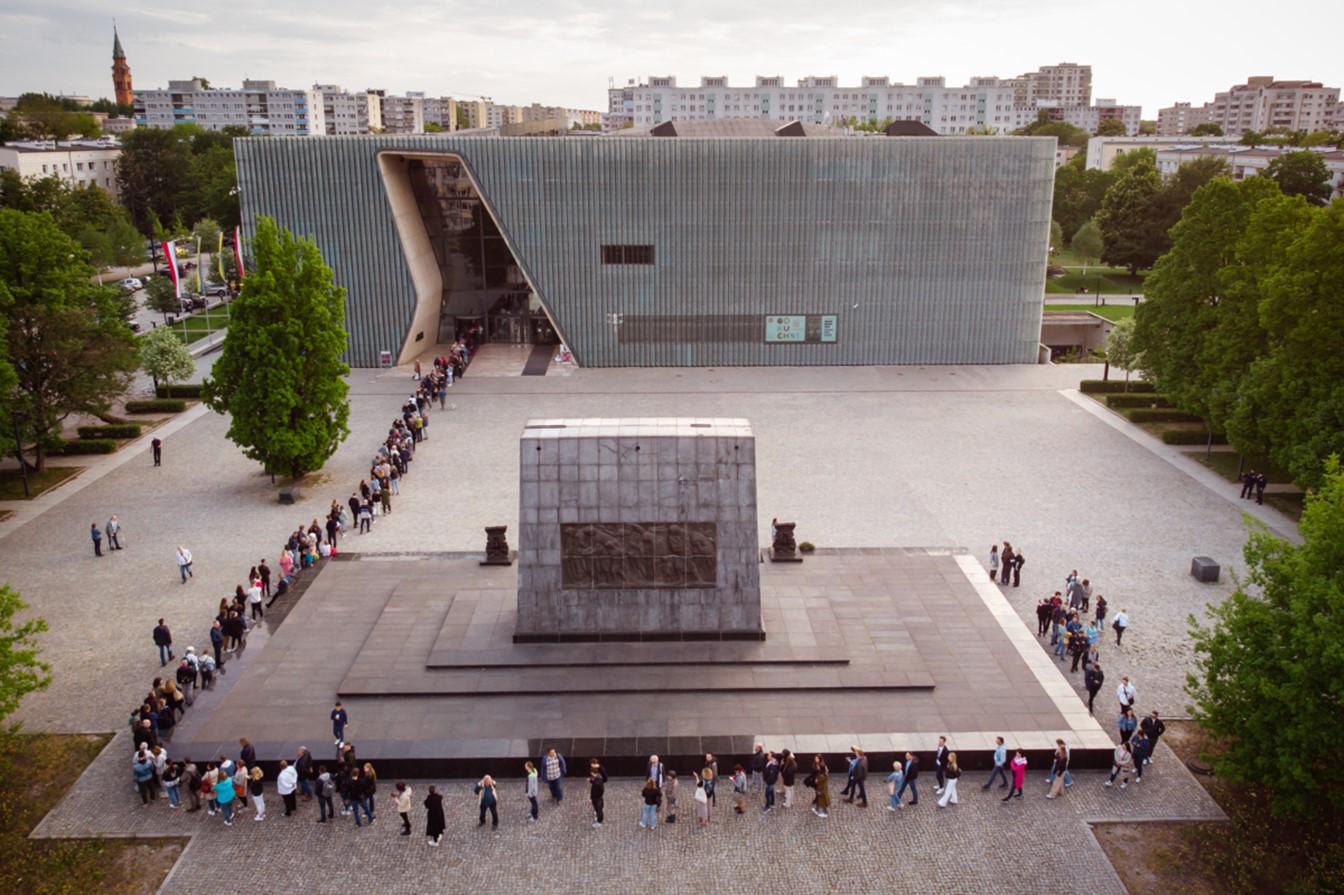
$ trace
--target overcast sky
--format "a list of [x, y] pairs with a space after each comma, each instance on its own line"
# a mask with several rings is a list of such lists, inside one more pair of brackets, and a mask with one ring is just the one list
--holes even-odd
[[[110, 58], [114, 13], [137, 88], [164, 87], [169, 79], [205, 76], [216, 86], [238, 86], [244, 78], [274, 80], [289, 88], [325, 83], [463, 97], [486, 95], [501, 103], [558, 105], [605, 110], [607, 80], [674, 74], [682, 85], [697, 85], [700, 74], [728, 75], [732, 84], [750, 85], [757, 74], [783, 75], [789, 83], [807, 75], [837, 75], [847, 86], [866, 73], [912, 84], [918, 76], [943, 75], [955, 86], [976, 75], [1011, 76], [1067, 60], [1093, 65], [1094, 95], [1142, 106], [1146, 119], [1176, 100], [1209, 101], [1215, 92], [1259, 73], [1344, 87], [1344, 53], [1330, 51], [1326, 35], [1338, 22], [1336, 7], [1321, 0], [1304, 0], [1291, 8], [1292, 23], [1279, 22], [1272, 7], [1240, 0], [1210, 3], [1096, 0], [1048, 3], [1019, 0], [868, 0], [649, 3], [626, 0], [545, 0], [366, 3], [361, 0], [234, 0], [227, 2], [106, 4], [83, 0], [5, 0], [0, 10], [0, 96], [36, 90], [111, 97]], [[1280, 27], [1286, 33], [1311, 38], [1307, 41], [1276, 38]]]

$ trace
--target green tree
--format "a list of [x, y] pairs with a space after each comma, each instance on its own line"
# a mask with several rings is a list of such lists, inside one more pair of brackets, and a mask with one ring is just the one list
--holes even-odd
[[1224, 160], [1215, 156], [1200, 156], [1181, 164], [1175, 172], [1163, 179], [1161, 192], [1155, 201], [1153, 224], [1166, 233], [1180, 220], [1181, 214], [1199, 188], [1216, 177], [1231, 176], [1231, 166]]
[[[36, 636], [48, 630], [45, 620], [39, 617], [30, 618], [19, 626], [14, 618], [28, 608], [17, 593], [6, 584], [0, 586], [0, 723], [4, 722], [18, 707], [26, 694], [44, 689], [51, 683], [50, 666], [40, 660]], [[18, 728], [15, 724], [6, 731], [11, 734]]]
[[222, 353], [204, 384], [203, 401], [217, 412], [231, 415], [228, 437], [272, 474], [283, 473], [296, 478], [321, 467], [348, 434], [348, 367], [340, 358], [347, 344], [344, 316], [345, 289], [337, 286], [316, 245], [309, 239], [297, 238], [268, 218], [258, 218], [256, 235], [251, 245], [252, 265], [239, 296], [232, 304], [229, 331]]
[[28, 93], [20, 96], [8, 117], [12, 118], [17, 135], [27, 139], [50, 140], [64, 140], [74, 137], [97, 137], [101, 132], [94, 117], [68, 98], [53, 97], [47, 94]]
[[470, 128], [470, 122], [469, 117], [466, 111], [462, 106], [457, 106], [455, 115], [457, 130], [465, 130]]
[[1055, 180], [1053, 196], [1053, 216], [1067, 235], [1071, 235], [1096, 214], [1109, 188], [1120, 177], [1116, 172], [1085, 168], [1085, 154], [1080, 153], [1057, 170]]
[[1194, 698], [1193, 719], [1222, 740], [1222, 750], [1214, 756], [1218, 776], [1263, 786], [1270, 793], [1273, 814], [1311, 819], [1344, 807], [1344, 764], [1338, 761], [1337, 743], [1344, 742], [1344, 557], [1344, 475], [1335, 456], [1322, 465], [1320, 493], [1308, 494], [1300, 525], [1302, 545], [1294, 545], [1274, 537], [1261, 527], [1253, 528], [1243, 553], [1249, 570], [1235, 592], [1219, 606], [1210, 607], [1207, 627], [1190, 616], [1196, 671], [1187, 676], [1187, 692]]
[[192, 236], [200, 241], [202, 251], [213, 255], [217, 252], [220, 240], [221, 228], [211, 217], [199, 219], [193, 229]]
[[1052, 119], [1050, 110], [1040, 110], [1036, 121], [1025, 127], [1012, 132], [1016, 135], [1031, 136], [1054, 136], [1060, 145], [1084, 147], [1091, 135], [1087, 131], [1062, 121], [1056, 121]]
[[[1133, 276], [1139, 269], [1151, 267], [1166, 249], [1169, 243], [1165, 230], [1155, 226], [1153, 220], [1162, 184], [1155, 167], [1151, 162], [1144, 160], [1126, 169], [1108, 192], [1096, 217], [1104, 242], [1102, 260], [1116, 266], [1127, 267]], [[1126, 153], [1117, 158], [1117, 162], [1134, 153]]]
[[1266, 168], [1264, 174], [1278, 183], [1280, 190], [1286, 195], [1300, 195], [1313, 205], [1323, 206], [1329, 204], [1331, 193], [1330, 174], [1324, 160], [1318, 153], [1310, 151], [1287, 152], [1272, 160]]
[[1106, 357], [1109, 364], [1126, 371], [1125, 389], [1127, 392], [1131, 372], [1141, 364], [1141, 355], [1134, 350], [1133, 340], [1135, 321], [1132, 316], [1118, 321], [1107, 336], [1106, 345]]
[[141, 263], [145, 258], [145, 239], [126, 218], [122, 217], [112, 223], [105, 233], [110, 249], [111, 263], [116, 266], [127, 267]]
[[437, 122], [430, 121], [424, 123], [424, 132], [428, 134], [433, 133], [443, 133], [445, 130], [443, 126]]
[[137, 368], [136, 345], [124, 318], [124, 309], [113, 290], [90, 284], [91, 269], [83, 248], [58, 228], [49, 214], [0, 209], [0, 303], [8, 306], [7, 352], [19, 379], [11, 409], [19, 412], [27, 431], [37, 436], [37, 469], [45, 467], [45, 446], [58, 437], [66, 415], [75, 412], [101, 416], [127, 387], [130, 374]]
[[1075, 232], [1071, 245], [1073, 250], [1083, 261], [1084, 266], [1083, 273], [1086, 277], [1087, 267], [1096, 262], [1101, 256], [1104, 246], [1101, 230], [1095, 220], [1089, 219]]
[[1221, 125], [1215, 122], [1205, 122], [1188, 129], [1187, 134], [1193, 136], [1224, 136], [1224, 131]]
[[1122, 173], [1136, 167], [1151, 167], [1156, 171], [1156, 151], [1150, 147], [1139, 147], [1134, 149], [1120, 152], [1116, 154], [1112, 161], [1111, 170], [1117, 173]]
[[162, 383], [167, 384], [189, 378], [195, 372], [195, 362], [190, 352], [176, 332], [167, 327], [155, 328], [140, 338], [140, 353], [142, 368], [151, 377], [156, 388]]
[[1129, 133], [1126, 126], [1121, 120], [1113, 118], [1101, 120], [1095, 133], [1098, 136], [1125, 136]]
[[1141, 120], [1139, 127], [1139, 135], [1153, 135], [1157, 134], [1158, 124], [1157, 120]]
[[1058, 222], [1052, 220], [1050, 230], [1050, 237], [1049, 244], [1051, 252], [1058, 252], [1064, 247], [1063, 234], [1063, 230]]
[[[1344, 353], [1338, 349], [1344, 342], [1344, 303], [1339, 302], [1344, 276], [1344, 201], [1322, 209], [1298, 204], [1309, 211], [1304, 219], [1286, 214], [1292, 228], [1281, 239], [1282, 251], [1260, 283], [1262, 295], [1258, 308], [1260, 323], [1265, 332], [1267, 352], [1251, 364], [1244, 383], [1251, 403], [1257, 408], [1254, 429], [1268, 446], [1271, 459], [1290, 471], [1298, 484], [1307, 489], [1320, 485], [1322, 460], [1333, 454], [1344, 454]], [[1261, 205], [1252, 221], [1252, 230], [1262, 211], [1274, 211]], [[1232, 431], [1240, 431], [1243, 420], [1235, 415]], [[1302, 198], [1294, 197], [1283, 201], [1305, 203]]]
[[121, 200], [130, 213], [134, 224], [146, 235], [153, 235], [152, 217], [164, 222], [173, 218], [183, 197], [195, 189], [196, 185], [190, 142], [174, 129], [139, 128], [124, 135], [122, 141], [122, 154], [117, 165], [117, 179]]
[[156, 276], [147, 277], [145, 284], [145, 306], [151, 310], [163, 314], [166, 322], [168, 313], [179, 313], [181, 309], [181, 304], [169, 276]]

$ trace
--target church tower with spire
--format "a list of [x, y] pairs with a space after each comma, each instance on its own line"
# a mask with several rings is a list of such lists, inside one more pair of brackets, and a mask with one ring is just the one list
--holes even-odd
[[112, 76], [116, 103], [123, 105], [130, 105], [133, 101], [132, 76], [114, 24], [114, 38]]

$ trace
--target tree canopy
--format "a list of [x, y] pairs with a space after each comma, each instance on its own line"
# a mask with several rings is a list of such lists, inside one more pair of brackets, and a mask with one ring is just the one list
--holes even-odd
[[1187, 134], [1193, 136], [1224, 136], [1224, 131], [1221, 125], [1215, 122], [1203, 122], [1187, 130]]
[[221, 354], [203, 388], [203, 400], [214, 411], [231, 415], [228, 437], [272, 474], [283, 473], [296, 478], [320, 468], [348, 435], [348, 367], [340, 358], [348, 343], [344, 322], [344, 289], [334, 285], [332, 272], [311, 239], [297, 238], [268, 218], [258, 218], [256, 235], [251, 244], [252, 264], [239, 297], [232, 302], [228, 336]]
[[1056, 170], [1053, 198], [1053, 218], [1059, 223], [1065, 234], [1071, 237], [1082, 225], [1096, 214], [1109, 188], [1120, 177], [1117, 173], [1095, 169], [1087, 169], [1085, 155], [1080, 153]]
[[15, 105], [4, 118], [6, 124], [4, 138], [8, 140], [64, 140], [74, 137], [96, 138], [101, 132], [96, 119], [90, 112], [68, 97], [57, 97], [42, 93], [25, 93], [18, 97]]
[[1128, 130], [1124, 122], [1118, 119], [1108, 118], [1099, 122], [1096, 132], [1096, 136], [1124, 136], [1128, 134]]
[[240, 222], [236, 185], [236, 173], [232, 144], [233, 138], [246, 135], [245, 128], [229, 126], [218, 132], [208, 131], [193, 124], [182, 124], [170, 129], [141, 128], [124, 135], [117, 175], [121, 198], [141, 232], [148, 236], [154, 233], [153, 221], [168, 222], [175, 220], [193, 223], [205, 217], [212, 218], [225, 228], [232, 228]]
[[156, 388], [162, 383], [166, 384], [187, 379], [195, 370], [195, 364], [190, 352], [176, 331], [167, 327], [159, 327], [140, 337], [140, 353], [142, 368], [152, 379]]
[[0, 723], [4, 722], [19, 706], [24, 696], [32, 692], [44, 689], [50, 684], [49, 665], [40, 660], [35, 636], [47, 630], [46, 621], [39, 617], [29, 619], [21, 625], [16, 624], [15, 617], [28, 607], [20, 599], [20, 594], [5, 584], [0, 586]]
[[1125, 171], [1108, 191], [1096, 216], [1096, 221], [1103, 238], [1102, 260], [1112, 265], [1126, 267], [1132, 275], [1140, 269], [1150, 267], [1167, 247], [1167, 234], [1152, 219], [1163, 184], [1154, 165], [1143, 158]]
[[1335, 455], [1321, 465], [1319, 493], [1308, 494], [1300, 525], [1303, 541], [1300, 547], [1274, 537], [1262, 528], [1253, 528], [1243, 553], [1249, 570], [1235, 592], [1219, 606], [1211, 607], [1208, 627], [1190, 618], [1197, 670], [1186, 678], [1195, 720], [1222, 739], [1224, 750], [1214, 757], [1219, 776], [1264, 786], [1271, 795], [1273, 813], [1310, 819], [1344, 807], [1344, 766], [1338, 759], [1337, 744], [1344, 742], [1344, 474]]
[[1284, 194], [1301, 196], [1314, 205], [1323, 206], [1329, 203], [1331, 194], [1330, 174], [1324, 160], [1317, 152], [1305, 151], [1285, 152], [1271, 161], [1263, 173], [1275, 181]]
[[63, 419], [72, 412], [102, 415], [127, 388], [130, 374], [137, 368], [136, 344], [124, 317], [124, 308], [114, 290], [91, 284], [87, 254], [75, 241], [59, 229], [50, 214], [0, 209], [0, 305], [8, 307], [7, 353], [18, 379], [11, 411], [18, 413], [25, 432], [38, 442], [37, 465], [40, 470], [45, 465], [45, 448], [59, 436]]

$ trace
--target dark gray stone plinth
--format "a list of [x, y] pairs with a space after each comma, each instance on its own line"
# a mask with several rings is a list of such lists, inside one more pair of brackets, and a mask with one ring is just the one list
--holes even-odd
[[1215, 560], [1206, 556], [1197, 556], [1192, 559], [1191, 574], [1200, 583], [1217, 583], [1220, 575], [1220, 566]]
[[283, 504], [297, 504], [301, 498], [301, 488], [297, 485], [292, 485], [281, 488], [279, 492], [279, 502]]

